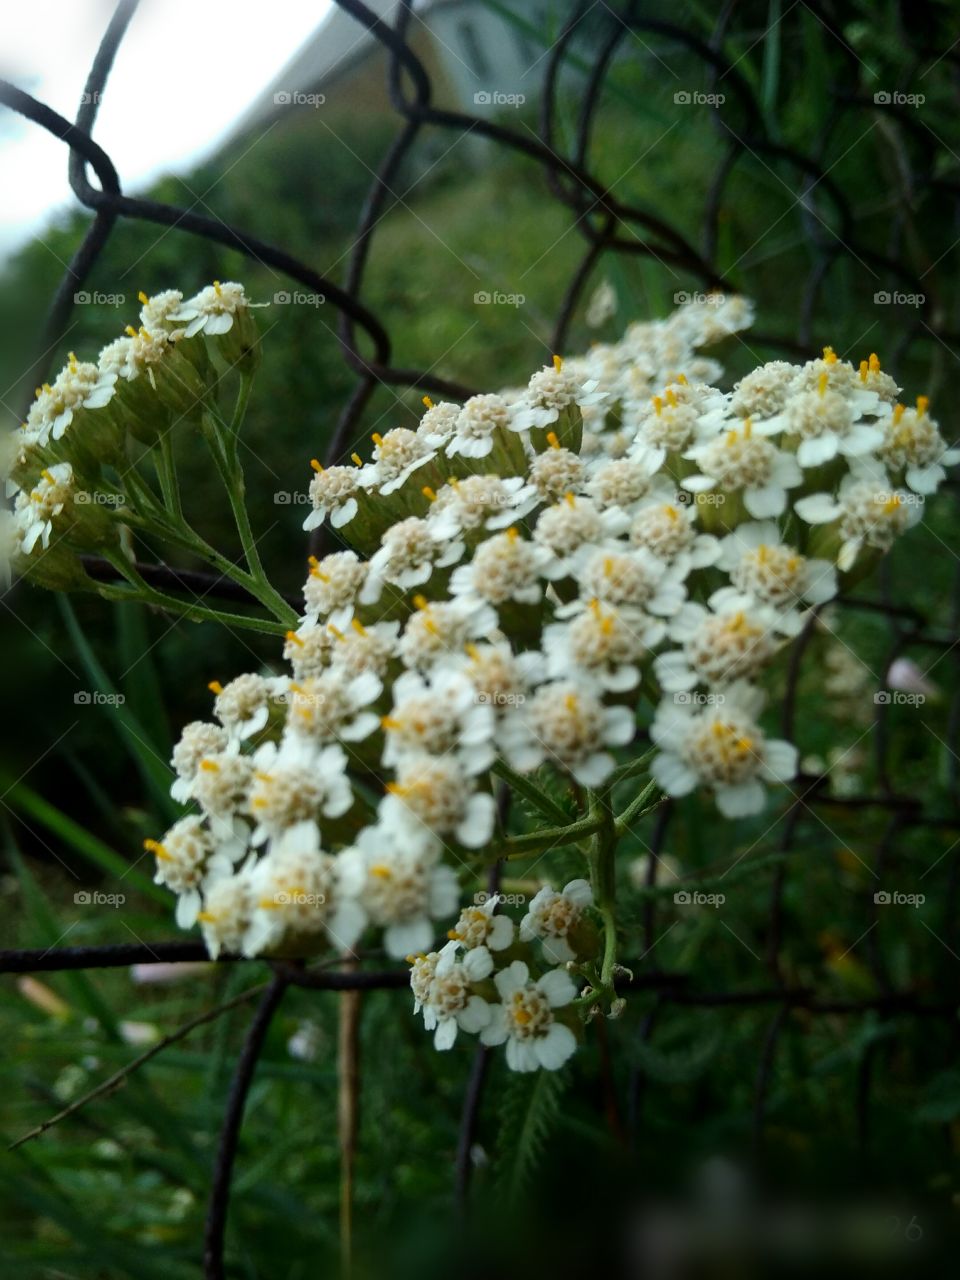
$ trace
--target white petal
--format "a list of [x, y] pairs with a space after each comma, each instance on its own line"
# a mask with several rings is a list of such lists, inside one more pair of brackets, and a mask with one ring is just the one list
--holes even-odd
[[577, 1045], [576, 1038], [572, 1030], [564, 1024], [554, 1023], [546, 1035], [534, 1041], [535, 1049], [540, 1066], [547, 1070], [557, 1070], [573, 1055]]

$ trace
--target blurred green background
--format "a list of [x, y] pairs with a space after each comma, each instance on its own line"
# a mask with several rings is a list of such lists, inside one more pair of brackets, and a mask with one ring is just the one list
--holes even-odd
[[[704, 58], [657, 30], [627, 34], [609, 71], [593, 127], [589, 169], [621, 199], [650, 211], [700, 246], [706, 202], [730, 141], [743, 143], [719, 200], [716, 265], [758, 305], [757, 330], [859, 360], [875, 350], [912, 397], [926, 392], [951, 442], [957, 386], [958, 90], [950, 5], [849, 4], [835, 11], [802, 4], [738, 5], [722, 31], [708, 5], [658, 6], [654, 15], [716, 45], [755, 94], [761, 118], [748, 119], [724, 77], [712, 83]], [[5, 946], [47, 946], [176, 937], [168, 895], [152, 886], [141, 840], [164, 826], [169, 752], [180, 725], [209, 711], [207, 683], [279, 658], [275, 643], [84, 597], [68, 603], [21, 585], [3, 599], [4, 667], [0, 797], [5, 849], [0, 908]], [[685, 1009], [639, 994], [557, 1081], [509, 1080], [497, 1064], [482, 1116], [476, 1185], [483, 1204], [558, 1205], [565, 1168], [603, 1188], [679, 1187], [707, 1157], [749, 1158], [755, 1080], [772, 1008]], [[549, 357], [553, 319], [586, 246], [536, 163], [504, 147], [427, 128], [403, 169], [374, 239], [361, 297], [391, 331], [394, 362], [493, 390], [523, 381]], [[165, 1052], [123, 1090], [2, 1161], [0, 1275], [31, 1277], [195, 1277], [209, 1172], [231, 1066], [249, 1011], [240, 1008]], [[960, 1104], [955, 1022], [876, 1014], [815, 1016], [789, 1014], [769, 1075], [767, 1161], [799, 1188], [860, 1177], [856, 1083], [870, 1071], [872, 1173], [946, 1210], [960, 1191], [955, 1160]], [[784, 977], [841, 1001], [876, 994], [877, 953], [893, 984], [952, 1000], [957, 978], [955, 828], [899, 829], [885, 847], [884, 885], [926, 897], [922, 907], [891, 909], [864, 941], [884, 814], [831, 812], [805, 823], [791, 849], [784, 900]], [[250, 1100], [228, 1233], [237, 1276], [306, 1278], [336, 1253], [338, 1178], [335, 1062], [337, 998], [290, 990], [272, 1028]], [[436, 1056], [402, 993], [363, 998], [363, 1085], [356, 1196], [362, 1254], [391, 1248], [398, 1273], [451, 1202], [451, 1163], [471, 1049]], [[264, 978], [263, 965], [197, 972], [170, 986], [136, 986], [124, 970], [0, 982], [0, 1131], [12, 1139], [134, 1055], [136, 1038], [166, 1031]], [[282, 247], [341, 280], [369, 177], [399, 126], [387, 110], [330, 100], [323, 113], [294, 112], [258, 147], [241, 140], [195, 172], [158, 182], [152, 197], [188, 207], [199, 191], [213, 215]], [[305, 574], [304, 507], [275, 495], [302, 492], [355, 382], [339, 351], [333, 307], [278, 304], [260, 313], [265, 352], [244, 434], [252, 519], [276, 585], [295, 594]], [[770, 884], [780, 865], [772, 816], [718, 828], [709, 806], [692, 803], [671, 828], [666, 849], [686, 877], [731, 872], [723, 911], [660, 909], [651, 967], [687, 973], [695, 990], [765, 987]], [[802, 676], [797, 737], [803, 756], [841, 760], [833, 785], [868, 796], [879, 789], [873, 695], [889, 663], [890, 631], [882, 612], [843, 612], [813, 642]], [[294, 286], [267, 267], [182, 232], [121, 221], [85, 288], [128, 296], [126, 307], [75, 307], [64, 349], [89, 359], [137, 315], [136, 294], [239, 278], [258, 302]], [[939, 691], [921, 707], [894, 707], [887, 721], [889, 782], [950, 822], [956, 791], [957, 654], [944, 647], [907, 649]], [[645, 255], [604, 253], [583, 292], [566, 350], [616, 338], [631, 320], [664, 316], [702, 282]], [[32, 361], [46, 304], [89, 219], [77, 212], [9, 263], [0, 294], [0, 374], [8, 387]], [[954, 626], [958, 527], [953, 495], [945, 490], [883, 569], [889, 600], [927, 616], [944, 636]], [[198, 444], [178, 442], [202, 534], [233, 552], [233, 530]], [[364, 434], [414, 422], [421, 391], [382, 388], [364, 416]], [[724, 345], [725, 385], [781, 350], [746, 333]], [[573, 147], [584, 79], [565, 80], [556, 111], [556, 146]], [[589, 68], [611, 22], [603, 5], [573, 48], [572, 64]], [[537, 48], [549, 49], [569, 8], [557, 2], [542, 26], [515, 20]], [[587, 323], [588, 302], [602, 283], [613, 287], [617, 309], [598, 328]], [[909, 291], [920, 280], [926, 308], [875, 302], [877, 292]], [[501, 118], [524, 137], [537, 135], [535, 102]], [[522, 307], [474, 305], [478, 289], [524, 294]], [[677, 92], [727, 94], [717, 120], [707, 105], [676, 103]], [[75, 893], [124, 893], [122, 909], [83, 907]], [[829, 176], [810, 187], [787, 151], [803, 153]], [[623, 860], [624, 901], [639, 875], [640, 840]], [[637, 897], [624, 953], [639, 956], [643, 908]], [[123, 693], [123, 705], [76, 703], [78, 690]], [[918, 106], [874, 103], [875, 93], [923, 94]], [[810, 279], [819, 280], [808, 336], [801, 329]], [[784, 151], [759, 153], [745, 142], [762, 132]], [[871, 255], [891, 256], [904, 270], [899, 279]], [[832, 191], [848, 203], [852, 225], [844, 227]]]

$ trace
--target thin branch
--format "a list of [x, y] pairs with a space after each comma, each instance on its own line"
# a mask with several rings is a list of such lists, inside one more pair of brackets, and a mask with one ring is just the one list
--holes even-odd
[[63, 1109], [10, 1144], [7, 1150], [12, 1151], [38, 1137], [62, 1121], [70, 1117], [95, 1100], [110, 1093], [123, 1084], [130, 1075], [169, 1046], [184, 1038], [197, 1028], [212, 1021], [263, 992], [269, 984], [265, 983], [248, 989], [235, 997], [195, 1017], [176, 1030], [159, 1040], [143, 1053], [119, 1069], [111, 1076]]

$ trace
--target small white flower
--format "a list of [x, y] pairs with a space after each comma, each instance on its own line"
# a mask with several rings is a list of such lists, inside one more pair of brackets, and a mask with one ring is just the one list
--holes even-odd
[[614, 769], [615, 761], [606, 748], [625, 745], [635, 734], [634, 711], [624, 706], [606, 707], [597, 694], [580, 682], [565, 680], [542, 685], [524, 705], [523, 714], [501, 729], [499, 739], [505, 755], [512, 766], [523, 772], [531, 771], [546, 761], [569, 771], [583, 786], [598, 787]]
[[471, 989], [474, 984], [484, 981], [493, 972], [493, 960], [488, 950], [482, 946], [459, 956], [457, 942], [449, 942], [439, 952], [415, 958], [411, 975], [411, 985], [415, 994], [415, 1013], [422, 1009], [425, 1029], [434, 1031], [434, 1045], [439, 1050], [449, 1050], [456, 1041], [458, 1029], [474, 1035], [490, 1022], [490, 1005]]
[[569, 1026], [556, 1020], [554, 1011], [570, 1004], [576, 995], [576, 985], [564, 969], [552, 969], [535, 981], [531, 981], [527, 965], [520, 961], [515, 961], [495, 975], [494, 980], [502, 1003], [492, 1006], [490, 1022], [480, 1033], [481, 1042], [488, 1045], [506, 1044], [506, 1063], [512, 1070], [526, 1072], [539, 1069], [557, 1070], [566, 1062], [576, 1049], [576, 1037]]
[[60, 462], [43, 469], [33, 489], [28, 493], [24, 491], [18, 494], [14, 513], [22, 552], [29, 556], [38, 544], [44, 549], [49, 548], [51, 536], [59, 517], [66, 511], [65, 521], [72, 519], [72, 506], [76, 492], [73, 468], [69, 462]]
[[187, 339], [202, 331], [209, 336], [226, 334], [232, 329], [237, 315], [255, 305], [267, 305], [250, 303], [241, 284], [233, 282], [216, 282], [206, 287], [192, 298], [182, 303], [177, 310], [167, 314], [167, 323], [185, 323], [183, 334]]
[[436, 457], [436, 449], [431, 447], [426, 438], [405, 428], [395, 428], [382, 436], [376, 433], [372, 436], [375, 448], [373, 463], [363, 466], [359, 474], [359, 484], [366, 489], [377, 490], [386, 497], [398, 490], [414, 472], [426, 466]]
[[453, 594], [499, 606], [515, 603], [537, 604], [543, 593], [541, 578], [545, 570], [555, 559], [549, 549], [522, 538], [516, 528], [512, 527], [502, 533], [491, 537], [478, 547], [470, 563], [458, 566], [451, 578], [450, 589]]
[[751, 419], [746, 419], [742, 426], [729, 429], [713, 440], [689, 450], [683, 457], [697, 461], [701, 474], [685, 477], [682, 486], [695, 494], [717, 488], [730, 492], [741, 491], [746, 511], [756, 519], [782, 515], [787, 503], [786, 490], [800, 484], [802, 480], [802, 471], [793, 455], [779, 449], [763, 436], [753, 431]]
[[459, 479], [452, 478], [434, 496], [428, 519], [432, 535], [440, 543], [481, 534], [483, 530], [501, 529], [523, 518], [538, 504], [538, 491], [518, 476], [504, 477], [482, 474]]
[[220, 843], [199, 815], [188, 815], [174, 824], [160, 841], [147, 840], [144, 847], [156, 857], [155, 883], [165, 885], [178, 895], [176, 919], [180, 928], [189, 928], [195, 923], [201, 907], [201, 891], [221, 877], [232, 873], [235, 860], [244, 853], [242, 843], [234, 841]]
[[527, 915], [521, 920], [519, 934], [522, 941], [540, 939], [544, 953], [549, 963], [562, 965], [576, 958], [576, 952], [568, 939], [579, 923], [585, 910], [593, 904], [593, 895], [589, 882], [584, 879], [576, 879], [567, 883], [559, 893], [550, 886], [543, 887], [530, 902]]
[[213, 681], [209, 687], [215, 694], [214, 713], [230, 736], [243, 740], [260, 732], [267, 724], [271, 707], [277, 699], [282, 699], [288, 682], [284, 679], [275, 677], [267, 678], [254, 673], [246, 673], [231, 681], [224, 687]]
[[230, 735], [221, 726], [201, 721], [194, 721], [185, 726], [173, 751], [171, 765], [178, 776], [171, 787], [171, 797], [184, 804], [191, 796], [191, 786], [201, 762], [204, 758], [217, 755], [227, 749]]
[[795, 628], [773, 609], [759, 604], [745, 608], [738, 595], [731, 600], [710, 601], [716, 606], [713, 611], [693, 602], [686, 603], [668, 626], [669, 636], [683, 645], [682, 649], [664, 652], [654, 660], [654, 669], [663, 691], [671, 693], [694, 689], [698, 684], [721, 685], [756, 674], [770, 661], [781, 642], [776, 632], [786, 628], [792, 632]]
[[271, 741], [263, 743], [253, 756], [254, 772], [248, 801], [249, 811], [257, 824], [251, 837], [251, 843], [256, 846], [281, 833], [287, 828], [305, 822], [315, 822], [322, 816], [331, 819], [342, 817], [354, 803], [353, 791], [346, 775], [346, 757], [342, 747], [334, 743], [318, 748], [305, 738], [289, 736], [279, 746]]
[[903, 472], [906, 485], [917, 494], [926, 495], [934, 493], [946, 477], [945, 468], [960, 461], [960, 449], [948, 449], [935, 421], [929, 415], [927, 397], [918, 397], [916, 410], [897, 405], [886, 425], [886, 431], [879, 453], [880, 458], [894, 472]]
[[534, 530], [534, 541], [550, 553], [542, 564], [541, 573], [549, 579], [558, 579], [576, 572], [591, 544], [603, 543], [616, 537], [629, 527], [629, 518], [625, 512], [615, 507], [600, 510], [589, 498], [578, 498], [570, 491], [564, 499], [541, 512]]
[[490, 793], [472, 790], [471, 780], [464, 776], [462, 765], [452, 758], [436, 759], [421, 757], [404, 762], [398, 767], [396, 781], [387, 784], [387, 794], [381, 803], [380, 818], [382, 826], [402, 831], [412, 844], [430, 844], [433, 837], [452, 837], [468, 848], [480, 848], [490, 841], [497, 812], [495, 802]]
[[303, 530], [309, 531], [319, 527], [328, 517], [332, 528], [339, 529], [348, 524], [358, 512], [357, 494], [360, 489], [360, 469], [355, 466], [334, 466], [324, 468], [314, 459], [311, 463], [315, 473], [309, 487], [309, 496], [313, 509], [303, 522]]
[[323, 619], [343, 631], [349, 624], [367, 579], [369, 565], [350, 550], [329, 554], [320, 560], [310, 556], [310, 571], [304, 587], [305, 619], [314, 622]]
[[440, 541], [435, 537], [428, 521], [417, 517], [410, 517], [392, 526], [383, 533], [380, 547], [370, 560], [368, 576], [360, 597], [363, 602], [374, 602], [379, 599], [384, 581], [404, 591], [427, 583], [435, 571], [451, 566], [463, 556], [464, 543], [458, 540]]
[[434, 921], [450, 917], [457, 908], [459, 893], [456, 875], [452, 868], [439, 861], [439, 843], [432, 841], [413, 847], [385, 818], [379, 825], [363, 829], [353, 846], [339, 854], [338, 863], [343, 883], [359, 900], [372, 923], [384, 929], [384, 945], [390, 957], [399, 958], [429, 949], [435, 935]]
[[465, 772], [471, 775], [489, 770], [494, 758], [493, 740], [495, 720], [493, 706], [480, 700], [474, 686], [466, 676], [452, 669], [436, 671], [428, 681], [412, 670], [398, 677], [393, 687], [393, 708], [382, 722], [386, 737], [382, 758], [384, 766], [395, 767], [409, 759], [424, 756], [451, 756], [459, 761]]
[[699, 784], [713, 788], [719, 811], [726, 817], [744, 817], [762, 810], [766, 801], [763, 782], [787, 782], [796, 775], [797, 749], [787, 741], [766, 739], [755, 722], [762, 705], [762, 693], [742, 682], [726, 687], [720, 701], [697, 704], [672, 700], [662, 702], [651, 727], [651, 738], [660, 749], [651, 766], [651, 773], [663, 791], [672, 796], [686, 796]]
[[382, 681], [371, 669], [352, 676], [338, 667], [331, 667], [317, 676], [309, 677], [291, 686], [288, 696], [287, 729], [293, 736], [301, 736], [319, 744], [337, 739], [346, 742], [360, 742], [376, 731], [380, 723], [378, 715], [368, 708], [382, 693]]
[[[836, 570], [830, 561], [805, 558], [792, 547], [781, 542], [778, 528], [774, 522], [748, 522], [740, 525], [722, 541], [718, 565], [730, 574], [733, 589], [759, 602], [780, 609], [788, 609], [800, 605], [822, 605], [837, 594]], [[714, 602], [720, 594], [715, 592]]]
[[500, 895], [490, 894], [482, 903], [463, 909], [455, 925], [448, 933], [449, 939], [457, 943], [467, 951], [477, 948], [484, 948], [494, 952], [503, 950], [513, 944], [515, 927], [510, 917], [496, 911]]
[[270, 950], [291, 939], [307, 938], [323, 933], [339, 951], [351, 951], [366, 922], [366, 912], [340, 873], [339, 859], [321, 850], [316, 823], [305, 821], [290, 826], [271, 845], [270, 853], [255, 864], [250, 872], [251, 914], [242, 945], [243, 955], [254, 956]]
[[494, 448], [494, 432], [508, 428], [510, 421], [510, 411], [506, 401], [497, 395], [476, 395], [466, 401], [456, 420], [454, 432], [445, 445], [445, 452], [450, 456], [460, 455], [467, 458], [476, 459], [487, 457]]
[[630, 527], [630, 538], [633, 545], [647, 549], [660, 559], [673, 565], [680, 580], [685, 579], [691, 569], [706, 567], [716, 562], [720, 552], [719, 540], [715, 536], [697, 532], [697, 508], [695, 503], [654, 500], [640, 506]]
[[864, 547], [887, 551], [896, 538], [920, 519], [923, 504], [904, 490], [893, 487], [882, 465], [871, 460], [859, 458], [841, 483], [836, 497], [826, 493], [813, 494], [798, 500], [794, 507], [795, 513], [809, 524], [836, 524], [842, 543], [836, 560], [841, 571], [850, 570]]

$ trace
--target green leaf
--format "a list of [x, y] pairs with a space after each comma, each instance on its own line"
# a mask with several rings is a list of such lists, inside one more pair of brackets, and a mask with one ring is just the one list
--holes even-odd
[[499, 1192], [508, 1203], [515, 1204], [535, 1172], [547, 1141], [558, 1120], [560, 1109], [560, 1099], [570, 1080], [569, 1070], [551, 1071], [542, 1070], [530, 1075], [517, 1073], [512, 1076], [504, 1092], [497, 1160]]

